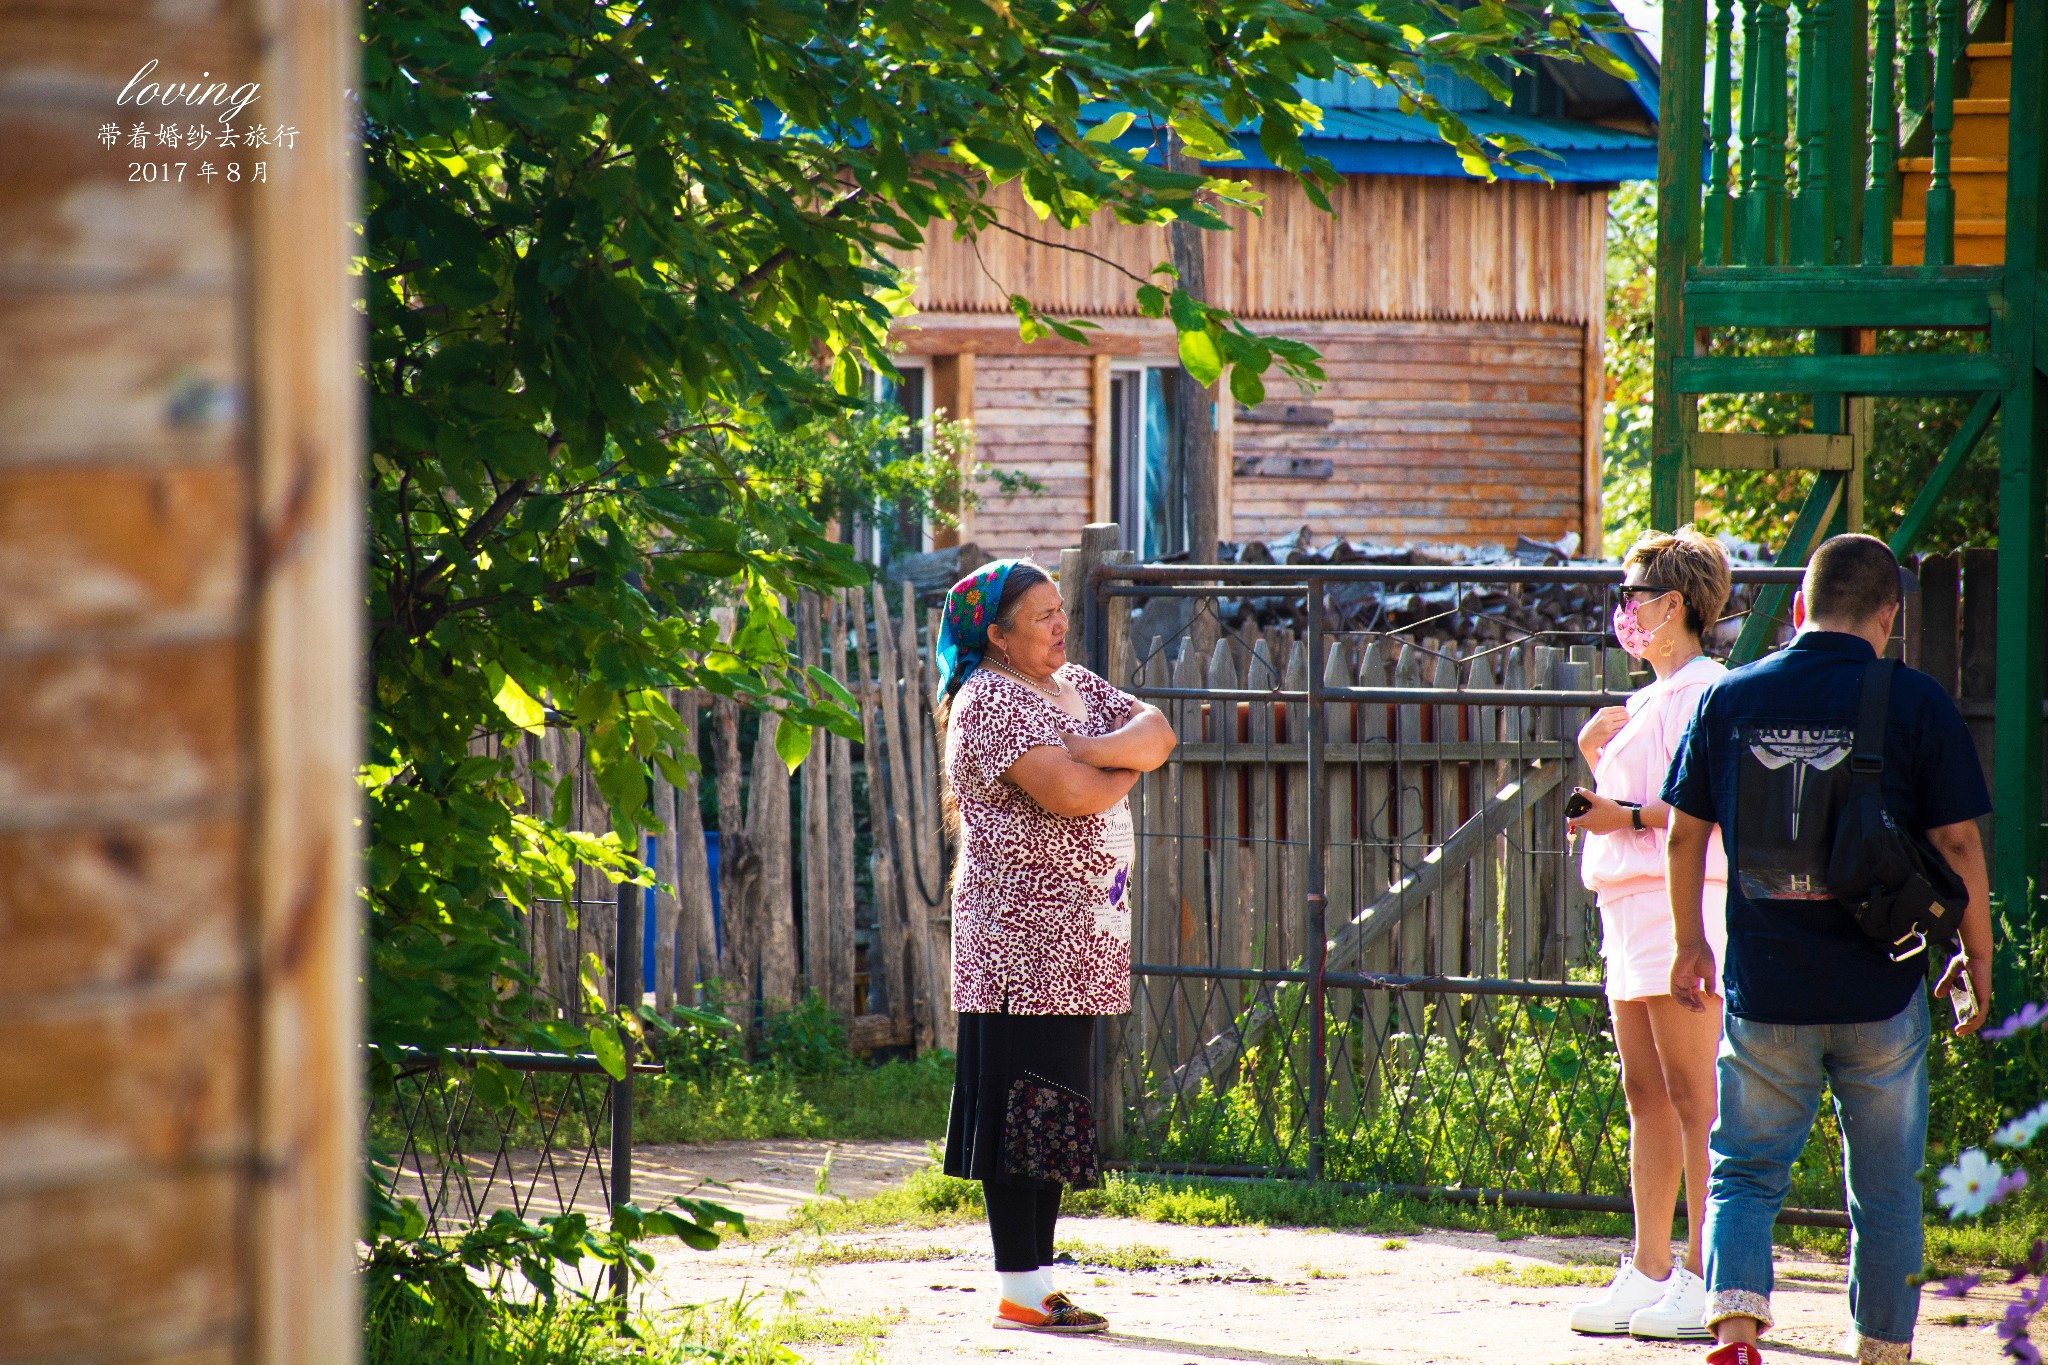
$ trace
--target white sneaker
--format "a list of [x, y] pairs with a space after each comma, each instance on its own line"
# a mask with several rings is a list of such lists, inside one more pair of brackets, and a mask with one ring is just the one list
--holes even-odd
[[1629, 1332], [1632, 1317], [1639, 1311], [1656, 1305], [1665, 1295], [1668, 1282], [1652, 1280], [1635, 1269], [1631, 1259], [1624, 1257], [1618, 1273], [1600, 1297], [1575, 1307], [1570, 1317], [1570, 1328], [1576, 1332], [1595, 1335], [1619, 1335]]
[[1711, 1334], [1702, 1324], [1706, 1300], [1705, 1284], [1702, 1277], [1676, 1265], [1657, 1304], [1637, 1310], [1629, 1320], [1628, 1330], [1632, 1337], [1669, 1341], [1701, 1341], [1711, 1339]]

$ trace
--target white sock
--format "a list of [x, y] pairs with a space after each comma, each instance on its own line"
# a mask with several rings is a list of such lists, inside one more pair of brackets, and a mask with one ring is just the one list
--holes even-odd
[[1018, 1272], [997, 1271], [1002, 1299], [1035, 1310], [1055, 1291], [1049, 1271], [1044, 1266], [1033, 1270]]

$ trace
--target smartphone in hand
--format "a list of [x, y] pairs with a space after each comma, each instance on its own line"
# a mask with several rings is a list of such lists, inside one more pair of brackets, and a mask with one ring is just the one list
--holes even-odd
[[1584, 791], [1574, 790], [1564, 806], [1564, 815], [1566, 819], [1577, 819], [1592, 810], [1592, 801]]
[[1977, 1013], [1978, 1003], [1967, 969], [1959, 974], [1957, 983], [1948, 993], [1958, 1024], [1966, 1022]]

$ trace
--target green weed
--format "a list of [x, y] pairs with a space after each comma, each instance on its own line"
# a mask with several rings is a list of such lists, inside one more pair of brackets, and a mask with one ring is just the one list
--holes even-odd
[[1516, 1264], [1503, 1259], [1471, 1267], [1466, 1274], [1509, 1287], [1539, 1289], [1605, 1286], [1612, 1278], [1612, 1269], [1599, 1266], [1544, 1263]]
[[1200, 1258], [1177, 1258], [1164, 1248], [1147, 1244], [1130, 1244], [1112, 1247], [1077, 1241], [1061, 1241], [1056, 1249], [1072, 1256], [1077, 1263], [1086, 1266], [1136, 1273], [1206, 1268], [1210, 1262]]
[[798, 1251], [789, 1258], [791, 1264], [801, 1267], [859, 1264], [919, 1263], [952, 1259], [959, 1254], [950, 1248], [935, 1246], [913, 1246], [874, 1244], [821, 1243]]

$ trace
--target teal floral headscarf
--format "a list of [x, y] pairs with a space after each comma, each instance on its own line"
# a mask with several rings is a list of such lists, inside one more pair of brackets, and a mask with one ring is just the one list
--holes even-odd
[[939, 681], [938, 699], [949, 700], [982, 663], [988, 642], [987, 629], [994, 621], [1008, 575], [1022, 560], [1013, 558], [992, 561], [956, 583], [946, 597], [937, 652]]

